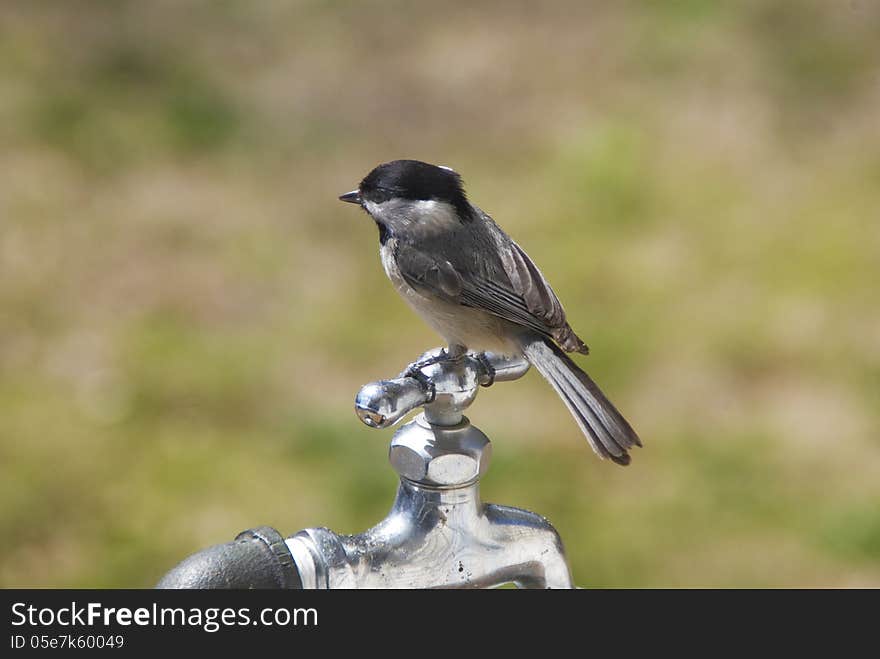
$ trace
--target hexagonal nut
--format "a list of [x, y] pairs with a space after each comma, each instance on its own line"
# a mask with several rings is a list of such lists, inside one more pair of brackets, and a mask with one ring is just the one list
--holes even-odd
[[399, 475], [420, 484], [436, 487], [451, 487], [468, 484], [476, 480], [487, 470], [491, 454], [491, 445], [483, 433], [469, 424], [467, 420], [458, 426], [448, 427], [429, 426], [421, 416], [398, 431], [392, 441], [389, 453], [390, 462]]

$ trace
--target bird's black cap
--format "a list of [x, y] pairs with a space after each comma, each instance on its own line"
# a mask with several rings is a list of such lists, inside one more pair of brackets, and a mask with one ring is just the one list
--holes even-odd
[[395, 160], [378, 166], [369, 173], [360, 184], [359, 191], [361, 198], [380, 203], [394, 197], [412, 200], [434, 200], [448, 203], [454, 206], [462, 216], [469, 215], [469, 207], [460, 176], [450, 169], [415, 160]]

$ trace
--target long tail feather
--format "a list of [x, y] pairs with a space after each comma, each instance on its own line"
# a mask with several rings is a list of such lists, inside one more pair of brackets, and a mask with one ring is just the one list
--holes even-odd
[[630, 425], [587, 374], [579, 367], [558, 347], [547, 339], [535, 338], [523, 346], [525, 356], [554, 388], [564, 402], [596, 453], [603, 458], [609, 458], [619, 465], [627, 465], [630, 461], [628, 450], [634, 446], [642, 446], [641, 441]]

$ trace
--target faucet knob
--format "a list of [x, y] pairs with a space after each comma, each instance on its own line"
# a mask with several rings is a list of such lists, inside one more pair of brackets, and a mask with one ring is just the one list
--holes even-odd
[[424, 354], [395, 379], [377, 381], [364, 386], [357, 395], [355, 403], [356, 414], [365, 425], [375, 428], [386, 428], [395, 424], [411, 411], [425, 405], [431, 421], [445, 425], [456, 425], [462, 418], [461, 413], [473, 402], [480, 386], [489, 386], [497, 381], [517, 379], [526, 373], [530, 364], [521, 357], [511, 358], [490, 353], [469, 354], [450, 357], [438, 348]]
[[356, 398], [355, 407], [356, 414], [365, 425], [374, 428], [387, 428], [397, 423], [408, 413], [419, 406], [428, 402], [431, 398], [432, 392], [425, 382], [412, 377], [404, 377], [390, 380], [386, 380], [370, 383], [361, 388]]

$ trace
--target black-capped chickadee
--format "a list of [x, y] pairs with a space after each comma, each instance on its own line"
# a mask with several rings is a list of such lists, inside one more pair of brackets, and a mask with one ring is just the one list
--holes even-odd
[[380, 253], [385, 272], [404, 299], [448, 342], [450, 355], [473, 351], [489, 351], [509, 355], [522, 355], [546, 378], [563, 400], [596, 453], [621, 465], [630, 464], [629, 448], [642, 445], [634, 430], [587, 374], [566, 355], [566, 351], [587, 354], [588, 349], [567, 322], [562, 305], [533, 261], [488, 215], [468, 201], [459, 175], [449, 168], [412, 160], [397, 160], [377, 166], [362, 181], [358, 189], [340, 196], [340, 200], [358, 204], [372, 217], [379, 229]]

